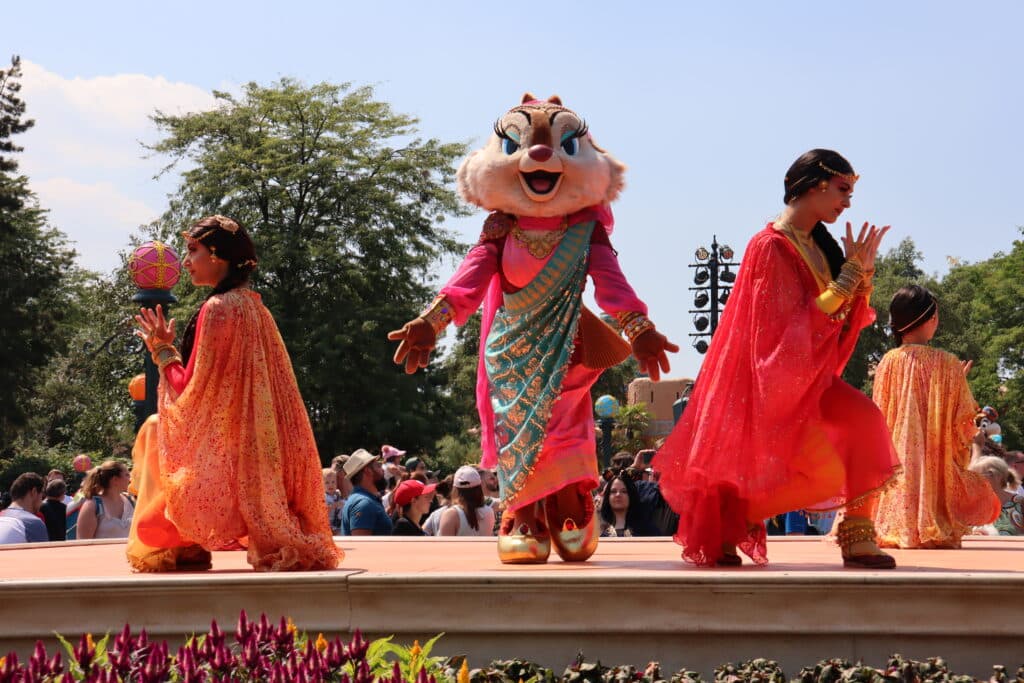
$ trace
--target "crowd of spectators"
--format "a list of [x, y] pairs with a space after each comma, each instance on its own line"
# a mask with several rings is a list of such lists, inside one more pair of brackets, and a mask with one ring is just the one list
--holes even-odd
[[7, 544], [117, 538], [127, 538], [134, 512], [134, 499], [129, 495], [130, 471], [126, 464], [113, 460], [109, 460], [88, 470], [73, 496], [63, 471], [56, 469], [50, 470], [45, 479], [37, 473], [27, 472], [18, 476], [11, 486], [6, 506], [0, 506], [0, 545]]
[[[384, 444], [378, 456], [364, 449], [338, 456], [323, 471], [326, 512], [335, 535], [488, 536], [496, 534], [503, 514], [496, 471], [468, 465], [443, 478], [421, 457], [406, 457], [406, 451]], [[9, 505], [0, 512], [0, 544], [127, 537], [135, 505], [129, 493], [130, 473], [126, 465], [111, 459], [89, 470], [74, 496], [61, 470], [51, 470], [45, 478], [35, 473], [23, 473], [11, 484]], [[601, 486], [593, 492], [602, 537], [672, 536], [679, 521], [660, 494], [657, 473], [649, 467], [654, 450], [643, 450], [637, 453], [619, 452], [604, 471]], [[971, 468], [986, 477], [1002, 503], [1002, 514], [994, 524], [974, 530], [977, 534], [1024, 535], [1024, 451], [988, 450], [979, 437]], [[765, 521], [769, 535], [827, 535], [836, 514], [793, 511]]]

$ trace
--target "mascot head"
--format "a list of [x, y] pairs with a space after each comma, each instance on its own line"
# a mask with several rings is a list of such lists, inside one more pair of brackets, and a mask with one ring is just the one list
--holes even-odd
[[625, 167], [594, 143], [583, 118], [563, 105], [557, 95], [541, 102], [528, 93], [523, 96], [521, 104], [505, 113], [494, 125], [494, 133], [483, 148], [472, 153], [460, 167], [457, 174], [458, 190], [465, 201], [489, 210], [524, 216], [546, 217], [566, 215], [589, 206], [613, 201], [622, 189]]
[[998, 417], [997, 411], [990, 406], [984, 406], [975, 418], [975, 425], [992, 441], [998, 444], [1002, 443], [1001, 427], [997, 421]]

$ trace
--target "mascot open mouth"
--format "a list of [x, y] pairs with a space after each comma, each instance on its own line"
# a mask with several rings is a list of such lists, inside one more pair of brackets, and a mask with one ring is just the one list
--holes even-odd
[[534, 171], [526, 173], [521, 173], [521, 177], [529, 190], [538, 195], [546, 195], [554, 191], [557, 186], [562, 174], [543, 171]]

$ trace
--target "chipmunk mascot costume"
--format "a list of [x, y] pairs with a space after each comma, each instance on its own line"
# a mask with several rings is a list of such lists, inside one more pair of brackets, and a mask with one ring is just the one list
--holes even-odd
[[[465, 200], [490, 211], [480, 237], [455, 274], [424, 313], [388, 337], [400, 343], [394, 358], [409, 374], [426, 365], [437, 336], [451, 322], [462, 324], [483, 304], [477, 401], [481, 422], [483, 466], [497, 468], [505, 512], [498, 539], [498, 554], [504, 563], [544, 563], [552, 546], [564, 561], [585, 561], [596, 549], [599, 532], [591, 491], [599, 484], [590, 388], [604, 370], [626, 359], [631, 351], [653, 380], [669, 368], [666, 352], [679, 350], [647, 319], [647, 309], [623, 276], [609, 240], [614, 221], [608, 205], [622, 190], [624, 166], [592, 142], [584, 120], [554, 97], [542, 102], [527, 93], [520, 104], [500, 117], [486, 146], [470, 155], [457, 172], [458, 190]], [[593, 280], [597, 305], [616, 318], [629, 343], [581, 303], [587, 275]]]

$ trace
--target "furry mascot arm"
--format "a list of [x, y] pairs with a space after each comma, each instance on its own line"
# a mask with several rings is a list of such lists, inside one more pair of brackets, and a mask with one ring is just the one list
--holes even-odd
[[640, 365], [641, 369], [654, 381], [659, 381], [662, 372], [667, 373], [670, 369], [667, 352], [679, 352], [679, 347], [670, 341], [662, 334], [655, 329], [651, 328], [634, 339], [631, 343], [633, 353]]

